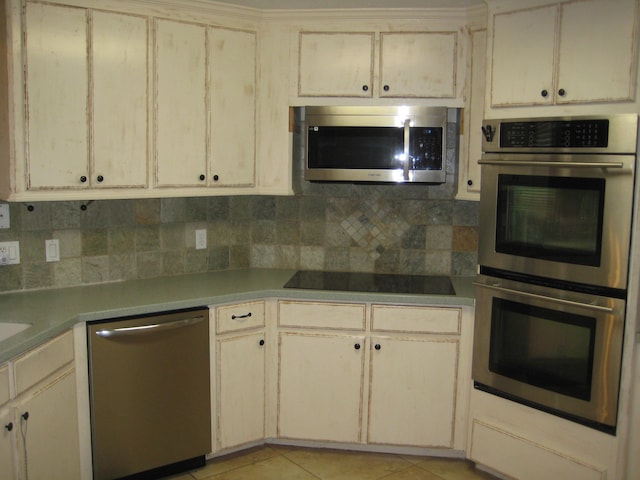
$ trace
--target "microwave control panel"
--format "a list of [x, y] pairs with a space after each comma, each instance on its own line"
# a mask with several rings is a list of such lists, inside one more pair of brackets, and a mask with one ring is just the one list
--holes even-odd
[[609, 135], [609, 121], [596, 119], [590, 120], [560, 120], [501, 122], [500, 127], [500, 148], [512, 148], [588, 148], [607, 147]]

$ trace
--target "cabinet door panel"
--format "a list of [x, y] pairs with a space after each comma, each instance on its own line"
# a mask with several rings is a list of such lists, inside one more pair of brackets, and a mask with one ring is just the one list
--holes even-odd
[[321, 33], [301, 32], [299, 39], [299, 96], [341, 97], [339, 96], [372, 97], [372, 77], [374, 33]]
[[372, 338], [368, 442], [427, 447], [452, 447], [453, 441], [458, 344], [458, 340], [396, 339], [381, 337]]
[[162, 20], [156, 20], [156, 136], [156, 184], [160, 186], [194, 186], [207, 184], [198, 179], [207, 173], [206, 164], [206, 75], [205, 71], [206, 57], [205, 41], [206, 31], [205, 26]]
[[633, 99], [635, 83], [634, 69], [628, 68], [635, 64], [637, 39], [634, 34], [638, 23], [637, 1], [631, 0], [622, 0], [611, 2], [599, 0], [573, 2], [562, 6], [560, 33], [557, 89], [565, 89], [566, 95], [557, 97], [557, 103], [601, 101], [619, 101]]
[[264, 346], [259, 344], [264, 338], [264, 332], [259, 332], [250, 335], [233, 337], [218, 340], [218, 390], [219, 394], [218, 411], [218, 433], [219, 447], [223, 449], [262, 439], [264, 438], [265, 360]]
[[[0, 473], [3, 479], [11, 480], [15, 478], [16, 473], [14, 453], [16, 449], [16, 421], [14, 417], [12, 409], [0, 409]], [[7, 426], [12, 423], [12, 429], [10, 432]]]
[[[147, 183], [147, 66], [147, 22], [145, 18], [102, 12], [94, 12], [92, 22], [93, 107], [93, 150], [92, 186], [117, 187], [123, 186], [144, 187]], [[95, 178], [100, 175], [105, 179], [101, 182]]]
[[17, 405], [17, 412], [20, 417], [25, 412], [29, 412], [28, 421], [20, 418], [19, 422], [26, 422], [26, 440], [24, 444], [26, 452], [28, 475], [29, 480], [72, 479], [80, 478], [79, 450], [76, 390], [75, 378], [73, 370], [69, 370], [65, 374], [26, 398]]
[[256, 34], [251, 32], [214, 28], [210, 30], [210, 58], [211, 118], [211, 175], [214, 179], [215, 185], [226, 186], [250, 186], [254, 184], [255, 161], [256, 67]]
[[89, 185], [80, 181], [80, 176], [88, 176], [88, 131], [87, 126], [88, 94], [87, 23], [86, 11], [82, 9], [27, 2], [26, 7], [26, 83], [28, 162], [28, 188], [33, 189]]
[[[504, 106], [522, 104], [550, 104], [553, 100], [554, 87], [553, 83], [554, 49], [557, 16], [557, 6], [539, 8], [494, 15], [492, 49], [491, 106]], [[549, 93], [545, 98], [541, 94], [543, 89]]]
[[456, 53], [456, 32], [426, 32], [422, 33], [381, 33], [381, 57], [380, 74], [381, 81], [379, 96], [384, 97], [419, 97], [450, 98], [455, 97]]
[[[364, 336], [336, 335], [312, 335], [289, 333], [281, 333], [279, 341], [279, 382], [278, 433], [279, 437], [346, 442], [356, 442], [360, 441], [362, 390], [363, 386]], [[353, 347], [359, 345], [358, 349]]]

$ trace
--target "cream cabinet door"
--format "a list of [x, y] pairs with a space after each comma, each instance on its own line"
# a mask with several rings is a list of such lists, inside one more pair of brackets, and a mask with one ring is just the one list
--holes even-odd
[[453, 448], [453, 439], [457, 376], [458, 340], [450, 339], [372, 337], [371, 342], [368, 443], [374, 443], [412, 446]]
[[558, 6], [544, 6], [546, 7], [496, 14], [493, 18], [493, 27], [491, 65], [491, 106], [497, 106], [549, 104], [553, 102], [554, 85], [553, 83], [555, 35], [558, 12]]
[[380, 74], [379, 97], [414, 97], [453, 98], [456, 94], [456, 59], [457, 37], [456, 32], [419, 32], [415, 33], [383, 32], [380, 36]]
[[[80, 459], [76, 391], [75, 377], [73, 370], [69, 370], [49, 383], [43, 382], [35, 392], [17, 400], [16, 407], [20, 424], [16, 428], [26, 431], [25, 443], [19, 442], [21, 458], [26, 458], [26, 470], [23, 477], [32, 480], [65, 479], [80, 479]], [[29, 414], [27, 419], [22, 418], [25, 414]]]
[[253, 186], [255, 181], [256, 96], [256, 55], [257, 41], [255, 32], [243, 31], [218, 28], [211, 28], [209, 42], [210, 47], [209, 58], [211, 109], [211, 169], [210, 176], [215, 186]]
[[264, 428], [265, 416], [265, 360], [264, 331], [242, 335], [238, 335], [217, 339], [218, 399], [218, 446], [223, 449], [263, 439], [265, 432]]
[[155, 133], [155, 185], [166, 187], [203, 186], [207, 185], [207, 146], [206, 127], [207, 123], [206, 66], [206, 26], [160, 19], [155, 22], [155, 114], [156, 118]]
[[279, 338], [278, 436], [282, 438], [291, 438], [355, 443], [360, 441], [364, 366], [364, 336], [359, 335], [329, 334], [310, 334], [281, 332]]
[[58, 188], [88, 185], [89, 172], [88, 167], [88, 60], [87, 11], [83, 9], [46, 4], [27, 2], [25, 9], [26, 87], [26, 99], [27, 183], [27, 189]]
[[147, 18], [96, 11], [92, 13], [92, 42], [91, 46], [93, 101], [92, 119], [93, 159], [90, 178], [92, 187], [147, 187], [147, 150], [148, 137], [147, 126], [148, 94], [147, 68], [148, 64]]
[[16, 425], [17, 423], [14, 417], [13, 408], [0, 409], [0, 477], [9, 480], [16, 478], [15, 454], [17, 446], [17, 439], [16, 435], [17, 431]]
[[315, 97], [364, 97], [368, 98], [372, 96], [374, 37], [374, 33], [324, 32], [301, 32], [299, 36], [299, 62], [298, 95], [302, 97], [308, 96]]
[[558, 61], [558, 78], [556, 87], [557, 103], [613, 102], [618, 101], [633, 100], [635, 89], [635, 60], [637, 56], [637, 32], [639, 20], [638, 4], [636, 0], [591, 0], [578, 2], [569, 2], [561, 6], [561, 18]]

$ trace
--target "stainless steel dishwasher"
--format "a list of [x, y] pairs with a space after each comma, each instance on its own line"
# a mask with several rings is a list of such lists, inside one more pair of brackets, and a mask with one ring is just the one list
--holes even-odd
[[91, 425], [94, 480], [108, 480], [125, 477], [138, 478], [152, 478], [203, 465], [207, 453], [211, 452], [211, 441], [208, 309], [199, 308], [154, 315], [138, 316], [87, 324], [91, 411]]

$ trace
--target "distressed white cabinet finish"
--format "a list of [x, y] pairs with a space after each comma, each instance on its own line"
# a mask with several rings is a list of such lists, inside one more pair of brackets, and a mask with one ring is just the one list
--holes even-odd
[[2, 473], [9, 479], [15, 478], [16, 469], [14, 455], [15, 450], [16, 434], [14, 411], [6, 405], [10, 401], [9, 380], [9, 364], [0, 366], [0, 464], [2, 467]]
[[[81, 478], [76, 379], [73, 364], [73, 335], [69, 332], [55, 338], [9, 362], [6, 367], [0, 369], [0, 383], [3, 371], [14, 377], [12, 397], [5, 405], [0, 405], [0, 418], [2, 422], [2, 431], [0, 435], [0, 476], [6, 480], [17, 479], [42, 480], [54, 478], [66, 479]], [[0, 385], [0, 391], [5, 390], [6, 386]], [[6, 427], [12, 425], [11, 431]]]
[[215, 369], [217, 378], [215, 395], [211, 398], [216, 398], [217, 438], [217, 450], [223, 450], [263, 439], [265, 435], [265, 310], [264, 301], [243, 304], [229, 305], [216, 308], [216, 364]]
[[489, 20], [492, 25], [491, 50], [490, 107], [526, 105], [542, 105], [633, 101], [636, 89], [638, 6], [636, 0], [621, 0], [613, 2], [602, 0], [582, 0], [509, 11], [498, 11]]
[[329, 97], [371, 97], [373, 92], [374, 33], [342, 32], [301, 32], [299, 37], [298, 82], [298, 95], [302, 97], [308, 96]]
[[330, 333], [324, 334], [292, 332], [279, 332], [279, 388], [278, 411], [278, 436], [282, 438], [356, 443], [360, 442], [364, 373], [364, 335], [357, 335]]
[[156, 113], [157, 119], [156, 136], [156, 185], [163, 187], [254, 186], [255, 162], [256, 37], [255, 33], [166, 20], [157, 20], [156, 25]]
[[155, 185], [169, 187], [206, 186], [208, 182], [207, 159], [207, 133], [206, 34], [206, 26], [160, 19], [155, 23], [155, 55], [156, 59], [155, 86], [156, 104], [155, 108], [156, 124], [155, 140], [156, 174]]
[[25, 15], [26, 25], [26, 80], [27, 126], [26, 139], [28, 146], [26, 164], [28, 189], [67, 189], [111, 187], [144, 187], [147, 182], [147, 23], [145, 18], [121, 14], [100, 12], [65, 6], [34, 3], [27, 3]]
[[[450, 98], [456, 96], [456, 74], [457, 32], [300, 32], [299, 37], [298, 80], [298, 97], [355, 97], [370, 98], [374, 96], [395, 98]], [[379, 35], [380, 47], [376, 47], [376, 39]], [[379, 69], [379, 76], [374, 74], [375, 67]]]
[[457, 32], [381, 32], [380, 37], [380, 70], [379, 97], [413, 97], [452, 98], [456, 96], [456, 68]]
[[368, 437], [368, 443], [376, 443], [428, 447], [453, 448], [457, 377], [458, 339], [439, 339], [415, 337], [401, 338], [374, 336], [371, 341]]

